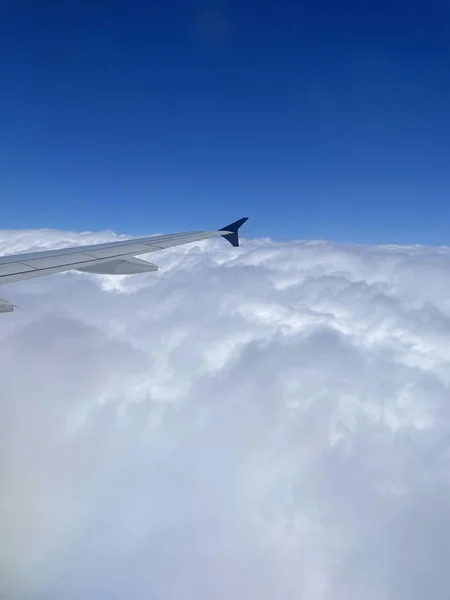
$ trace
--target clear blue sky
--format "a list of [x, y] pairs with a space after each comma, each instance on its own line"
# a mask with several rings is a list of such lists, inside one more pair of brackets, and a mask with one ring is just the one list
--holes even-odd
[[366, 1], [206, 0], [157, 1], [0, 0], [0, 179], [1, 227], [52, 227], [86, 230], [110, 229], [136, 234], [218, 227], [242, 216], [249, 216], [247, 235], [279, 238], [320, 238], [361, 242], [450, 243], [450, 3], [446, 1]]

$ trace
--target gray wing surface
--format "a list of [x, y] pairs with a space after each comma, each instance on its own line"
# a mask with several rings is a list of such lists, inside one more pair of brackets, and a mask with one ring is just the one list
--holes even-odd
[[[219, 230], [178, 233], [167, 235], [144, 237], [100, 244], [65, 248], [54, 250], [4, 256], [0, 257], [0, 285], [71, 270], [101, 274], [134, 274], [158, 270], [157, 266], [151, 263], [134, 257], [138, 255], [159, 251], [173, 247], [216, 237], [223, 237], [234, 246], [239, 246], [238, 229], [248, 218], [243, 218]], [[13, 305], [0, 299], [0, 312], [9, 312], [13, 309]]]

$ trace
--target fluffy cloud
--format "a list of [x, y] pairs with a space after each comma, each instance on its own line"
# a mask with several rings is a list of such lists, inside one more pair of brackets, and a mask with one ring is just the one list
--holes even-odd
[[[448, 248], [343, 246], [325, 242], [275, 243], [269, 240], [246, 241], [239, 250], [218, 239], [150, 255], [162, 271], [124, 279], [68, 273], [0, 288], [0, 293], [22, 308], [0, 319], [0, 594], [9, 599], [162, 598], [169, 600], [241, 598], [323, 600], [413, 600], [450, 597], [447, 559], [450, 549], [449, 456], [450, 412], [450, 252]], [[0, 231], [0, 252], [15, 252], [61, 244], [109, 241], [114, 233], [78, 235], [64, 232], [18, 232]]]

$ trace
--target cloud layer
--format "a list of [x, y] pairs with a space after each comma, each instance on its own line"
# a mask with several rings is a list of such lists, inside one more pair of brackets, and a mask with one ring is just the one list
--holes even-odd
[[[193, 599], [413, 600], [450, 597], [447, 559], [450, 549], [449, 455], [450, 413], [450, 252], [448, 248], [343, 246], [325, 242], [275, 243], [269, 240], [244, 241], [240, 250], [216, 239], [150, 256], [163, 269], [155, 274], [116, 278], [69, 273], [3, 287], [0, 294], [22, 308], [0, 319], [0, 596], [16, 599], [142, 598]], [[52, 231], [20, 232], [0, 231], [0, 253], [73, 243], [109, 241], [113, 233], [79, 235]]]

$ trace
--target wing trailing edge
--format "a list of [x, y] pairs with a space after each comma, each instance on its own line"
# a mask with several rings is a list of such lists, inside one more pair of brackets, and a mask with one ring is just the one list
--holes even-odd
[[158, 271], [158, 266], [150, 262], [134, 257], [126, 257], [128, 258], [117, 259], [99, 264], [77, 268], [76, 270], [82, 272], [95, 274], [128, 275]]

